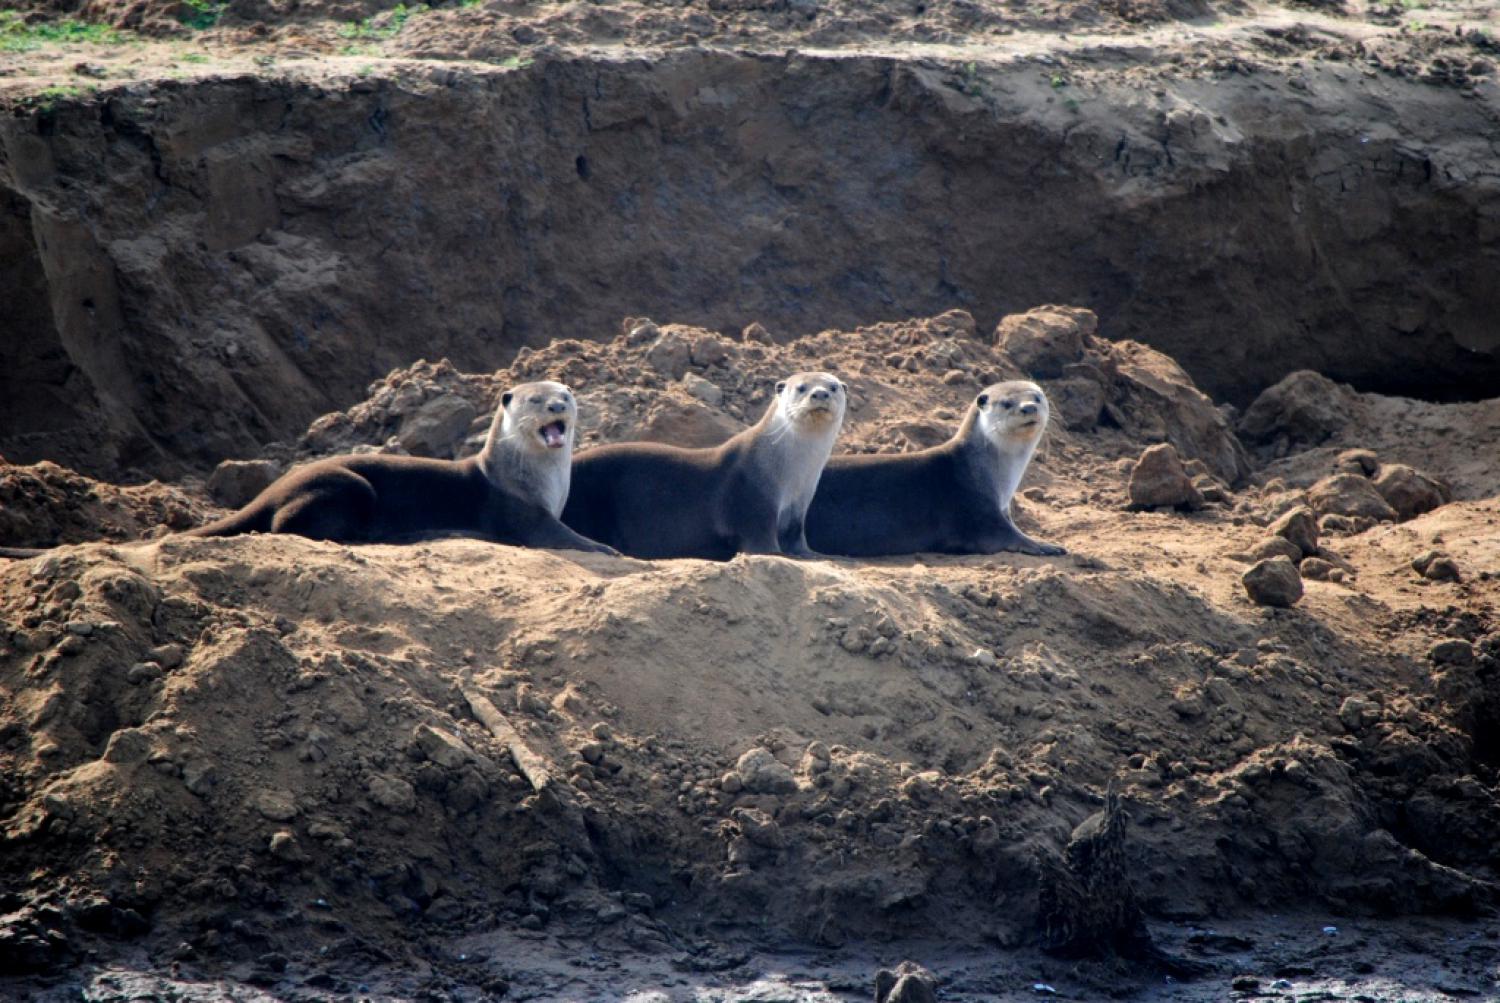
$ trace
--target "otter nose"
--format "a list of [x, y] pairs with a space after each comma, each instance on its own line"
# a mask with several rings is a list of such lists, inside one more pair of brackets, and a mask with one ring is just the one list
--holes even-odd
[[1029, 416], [1037, 414], [1038, 406], [1034, 403], [1025, 403], [1020, 406], [1019, 413]]
[[566, 403], [562, 401], [554, 401], [548, 404], [547, 410], [552, 413], [565, 413], [568, 407]]
[[826, 389], [820, 388], [813, 391], [811, 395], [812, 399], [819, 401], [825, 401], [829, 399], [831, 395], [830, 391]]

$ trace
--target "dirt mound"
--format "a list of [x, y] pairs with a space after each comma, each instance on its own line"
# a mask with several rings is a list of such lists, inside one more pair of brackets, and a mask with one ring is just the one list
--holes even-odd
[[[455, 542], [353, 548], [279, 536], [82, 546], [0, 568], [0, 815], [3, 819], [0, 955], [11, 968], [47, 966], [139, 937], [155, 962], [236, 963], [244, 976], [275, 984], [289, 957], [433, 959], [459, 930], [547, 931], [674, 957], [687, 969], [720, 966], [725, 936], [758, 936], [827, 945], [865, 936], [925, 935], [1016, 944], [1035, 935], [1039, 854], [1055, 858], [1114, 786], [1130, 819], [1125, 852], [1149, 916], [1196, 918], [1311, 901], [1352, 912], [1471, 911], [1489, 900], [1497, 862], [1493, 681], [1500, 664], [1494, 498], [1465, 497], [1410, 520], [1336, 538], [1343, 581], [1311, 581], [1292, 610], [1255, 608], [1240, 583], [1245, 558], [1291, 489], [1214, 481], [1221, 495], [1197, 513], [1129, 512], [1125, 483], [1134, 456], [1195, 418], [1196, 435], [1173, 440], [1211, 481], [1217, 456], [1242, 456], [1226, 419], [1155, 352], [1096, 339], [1088, 312], [1051, 307], [1000, 325], [1003, 350], [963, 312], [774, 344], [635, 319], [611, 342], [554, 342], [489, 375], [424, 362], [380, 380], [362, 405], [321, 418], [279, 457], [350, 447], [399, 448], [403, 425], [435, 400], [462, 397], [476, 416], [435, 451], [460, 453], [506, 383], [549, 375], [578, 390], [585, 440], [722, 435], [757, 417], [778, 375], [813, 366], [835, 369], [852, 385], [845, 448], [914, 449], [948, 434], [969, 396], [990, 379], [1019, 374], [1017, 329], [1047, 332], [1066, 364], [1041, 383], [1059, 396], [1100, 372], [1098, 422], [1053, 428], [1023, 487], [1022, 517], [1071, 556], [652, 563]], [[1458, 558], [1460, 582], [1424, 579], [1409, 562], [1436, 543]], [[1430, 405], [1407, 420], [1432, 428], [1453, 424], [1453, 406]], [[1479, 437], [1425, 460], [1447, 471]]]

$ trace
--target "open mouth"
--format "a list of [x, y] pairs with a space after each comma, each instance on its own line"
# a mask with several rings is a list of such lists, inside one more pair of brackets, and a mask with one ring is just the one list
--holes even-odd
[[558, 449], [566, 445], [567, 439], [567, 426], [565, 421], [558, 420], [538, 428], [538, 434], [548, 449]]

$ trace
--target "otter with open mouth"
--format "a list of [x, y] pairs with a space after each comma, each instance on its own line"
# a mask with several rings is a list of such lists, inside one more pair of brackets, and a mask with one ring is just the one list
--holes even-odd
[[[516, 385], [503, 394], [483, 449], [475, 456], [456, 461], [381, 454], [339, 455], [299, 466], [278, 479], [239, 511], [181, 534], [198, 537], [220, 537], [252, 532], [293, 534], [317, 539], [351, 543], [406, 542], [459, 534], [511, 545], [616, 553], [613, 549], [581, 535], [559, 521], [569, 490], [578, 405], [568, 387], [555, 381]], [[31, 557], [46, 551], [5, 547], [0, 556]]]
[[566, 524], [631, 556], [647, 559], [693, 557], [724, 561], [739, 553], [817, 557], [806, 541], [805, 515], [844, 418], [848, 388], [832, 374], [797, 373], [776, 385], [776, 396], [760, 421], [716, 447], [693, 449], [643, 442], [606, 445], [581, 453], [574, 462], [572, 487], [562, 517]]
[[987, 554], [1006, 551], [1045, 556], [1065, 554], [1065, 548], [1031, 539], [1015, 527], [1010, 515], [1011, 501], [1046, 427], [1050, 407], [1040, 387], [1025, 380], [990, 385], [974, 399], [954, 437], [931, 449], [896, 455], [843, 455], [829, 460], [807, 516], [807, 537], [816, 550], [836, 555], [873, 556], [928, 552], [962, 554]]

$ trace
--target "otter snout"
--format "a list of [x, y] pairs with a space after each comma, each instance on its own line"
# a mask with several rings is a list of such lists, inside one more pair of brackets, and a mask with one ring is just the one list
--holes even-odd
[[810, 396], [814, 401], [827, 402], [832, 396], [830, 391], [824, 388], [814, 389]]
[[559, 400], [555, 400], [547, 405], [548, 412], [556, 414], [566, 413], [570, 407], [565, 401]]
[[1038, 405], [1034, 403], [1024, 403], [1018, 408], [1020, 415], [1033, 416], [1038, 413]]

